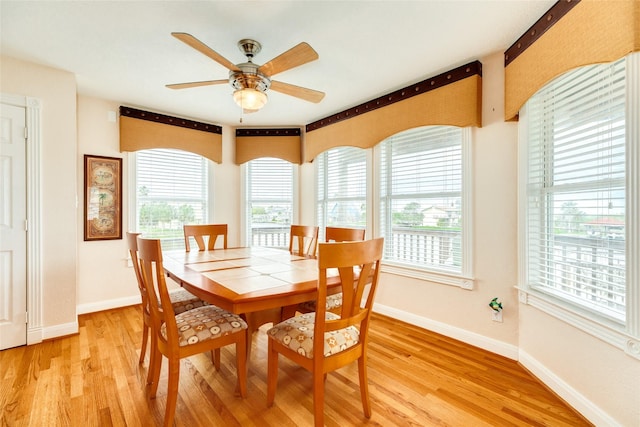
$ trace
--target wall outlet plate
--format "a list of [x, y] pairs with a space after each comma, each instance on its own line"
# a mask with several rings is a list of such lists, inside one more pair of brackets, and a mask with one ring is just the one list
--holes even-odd
[[496, 322], [503, 322], [503, 320], [502, 311], [492, 311], [492, 320]]

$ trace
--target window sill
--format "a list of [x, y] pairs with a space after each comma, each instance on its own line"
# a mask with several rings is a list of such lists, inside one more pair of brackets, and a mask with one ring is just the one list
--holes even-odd
[[401, 264], [383, 262], [381, 272], [416, 279], [432, 282], [440, 284], [459, 287], [466, 290], [473, 290], [474, 286], [474, 279], [457, 275], [425, 270]]
[[519, 302], [533, 307], [553, 317], [579, 329], [623, 351], [628, 355], [636, 359], [640, 359], [640, 340], [617, 328], [613, 325], [606, 324], [589, 317], [586, 313], [584, 314], [572, 309], [541, 293], [533, 291], [516, 286], [518, 293]]

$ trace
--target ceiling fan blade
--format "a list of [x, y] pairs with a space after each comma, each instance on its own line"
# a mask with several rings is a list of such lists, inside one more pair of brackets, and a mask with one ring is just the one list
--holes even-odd
[[318, 59], [318, 53], [305, 42], [302, 42], [259, 67], [258, 71], [270, 77], [274, 75], [290, 69]]
[[172, 89], [183, 89], [197, 87], [229, 83], [228, 78], [223, 80], [210, 80], [206, 81], [192, 82], [172, 84], [167, 84], [166, 87]]
[[292, 96], [311, 102], [315, 103], [319, 103], [324, 97], [326, 93], [318, 91], [294, 85], [277, 81], [271, 81], [270, 89], [288, 95]]
[[232, 71], [240, 71], [238, 67], [234, 64], [219, 54], [202, 42], [193, 36], [187, 33], [177, 32], [170, 33], [176, 38], [195, 49]]

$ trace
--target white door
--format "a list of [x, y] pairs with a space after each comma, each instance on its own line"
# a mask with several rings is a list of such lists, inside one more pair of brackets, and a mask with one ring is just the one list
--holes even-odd
[[25, 108], [2, 103], [0, 115], [0, 350], [26, 344], [27, 335], [26, 300], [27, 281], [26, 189], [26, 167]]

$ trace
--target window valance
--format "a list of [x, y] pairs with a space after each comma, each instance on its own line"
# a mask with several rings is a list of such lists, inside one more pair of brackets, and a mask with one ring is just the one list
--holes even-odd
[[235, 163], [239, 165], [251, 160], [264, 157], [272, 157], [281, 159], [296, 164], [300, 164], [302, 160], [301, 153], [301, 130], [298, 128], [282, 128], [278, 129], [236, 129], [236, 137], [235, 141], [236, 149]]
[[552, 79], [576, 67], [603, 62], [611, 62], [632, 52], [640, 50], [640, 1], [633, 0], [600, 1], [592, 0], [562, 0], [557, 3], [513, 45], [505, 53], [505, 121], [517, 120], [519, 110], [529, 98]]
[[222, 163], [222, 128], [218, 126], [141, 110], [129, 107], [120, 106], [120, 151], [135, 151], [147, 149], [162, 148], [178, 149], [198, 154], [218, 163]]
[[339, 146], [372, 147], [388, 137], [406, 129], [429, 125], [476, 126], [481, 128], [482, 66], [478, 60], [463, 66], [396, 91], [360, 105], [307, 125], [303, 146], [305, 161], [312, 161], [319, 153]]

